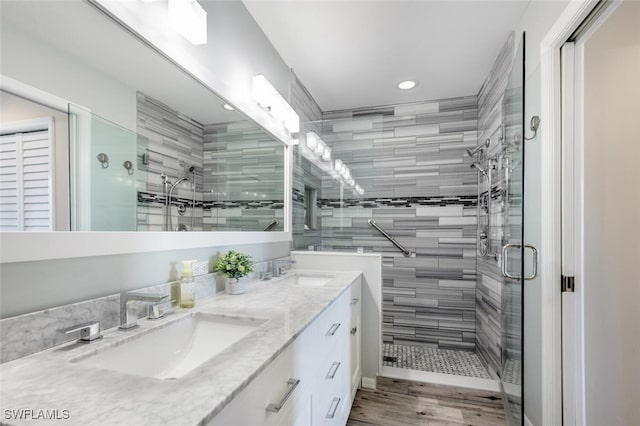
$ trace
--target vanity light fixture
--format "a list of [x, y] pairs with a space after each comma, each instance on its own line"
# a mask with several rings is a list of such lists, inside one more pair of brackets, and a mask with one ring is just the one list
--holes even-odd
[[323, 154], [322, 155], [322, 159], [325, 161], [331, 161], [331, 148], [325, 145]]
[[413, 89], [417, 85], [416, 81], [411, 80], [407, 80], [399, 83], [398, 84], [398, 88], [402, 90], [408, 90]]
[[282, 122], [285, 127], [291, 134], [300, 132], [300, 120], [298, 115], [262, 73], [253, 77], [253, 96], [255, 101], [266, 111], [277, 120]]
[[230, 105], [226, 103], [223, 106], [224, 109], [229, 111], [233, 111], [236, 109]]
[[176, 31], [191, 43], [195, 45], [207, 44], [207, 13], [196, 0], [168, 0], [168, 14], [170, 23]]
[[309, 149], [313, 152], [315, 152], [315, 150], [318, 144], [319, 138], [317, 134], [313, 132], [307, 132], [306, 137], [306, 144]]

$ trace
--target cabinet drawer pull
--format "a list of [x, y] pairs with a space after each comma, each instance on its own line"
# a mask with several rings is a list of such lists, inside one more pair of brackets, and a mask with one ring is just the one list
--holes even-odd
[[279, 403], [275, 404], [271, 403], [266, 408], [267, 411], [270, 412], [278, 413], [292, 394], [300, 382], [300, 380], [292, 378], [287, 381], [288, 386], [285, 393], [281, 399]]
[[326, 335], [328, 336], [332, 336], [335, 335], [335, 334], [341, 325], [341, 323], [334, 323], [329, 330]]
[[358, 303], [359, 302], [359, 298], [353, 298], [351, 301], [351, 305], [354, 305]]
[[351, 335], [355, 335], [357, 332], [357, 326], [355, 326], [351, 328], [350, 333]]
[[331, 367], [327, 375], [327, 379], [334, 379], [338, 369], [340, 367], [341, 363], [339, 362], [334, 362]]
[[334, 418], [340, 402], [342, 398], [337, 398], [337, 397], [332, 400], [332, 402], [328, 412], [327, 413], [326, 418], [330, 419]]

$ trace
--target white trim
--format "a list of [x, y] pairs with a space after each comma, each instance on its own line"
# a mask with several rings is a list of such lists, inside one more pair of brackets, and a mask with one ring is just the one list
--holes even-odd
[[376, 389], [377, 382], [376, 384], [376, 378], [368, 377], [362, 377], [362, 381], [361, 386], [362, 388], [375, 389]]
[[[574, 156], [576, 91], [575, 84], [575, 43], [569, 42], [563, 45], [561, 49], [561, 132], [562, 136], [561, 143], [562, 158], [561, 169], [562, 178], [561, 185], [561, 224], [562, 276], [575, 276], [574, 265], [575, 248], [574, 243], [575, 211], [574, 196]], [[573, 293], [562, 293], [562, 373], [563, 425], [575, 425], [576, 399], [576, 373], [574, 368], [564, 368], [575, 365], [575, 350], [573, 344], [575, 337], [575, 330], [573, 326], [575, 298]]]
[[541, 87], [541, 115], [547, 124], [541, 128], [541, 209], [541, 272], [542, 298], [541, 309], [542, 357], [542, 425], [562, 425], [562, 385], [560, 379], [562, 373], [561, 330], [561, 310], [562, 300], [559, 285], [559, 279], [561, 274], [560, 221], [561, 215], [560, 183], [561, 173], [560, 162], [561, 156], [559, 143], [561, 135], [560, 98], [560, 48], [595, 6], [599, 0], [588, 0], [579, 2], [570, 2], [543, 40], [540, 47]]
[[56, 210], [57, 206], [56, 199], [56, 191], [57, 191], [55, 175], [56, 175], [56, 149], [55, 126], [53, 117], [49, 117], [47, 126], [48, 132], [49, 150], [49, 171], [48, 175], [49, 193], [49, 204], [50, 212], [49, 216], [50, 220], [50, 230], [55, 230], [56, 222]]
[[47, 106], [64, 112], [66, 113], [70, 102], [64, 99], [41, 90], [4, 75], [0, 74], [0, 89]]
[[414, 370], [387, 366], [383, 366], [380, 375], [386, 377], [405, 380], [443, 385], [490, 391], [498, 393], [501, 392], [499, 380], [470, 377]]

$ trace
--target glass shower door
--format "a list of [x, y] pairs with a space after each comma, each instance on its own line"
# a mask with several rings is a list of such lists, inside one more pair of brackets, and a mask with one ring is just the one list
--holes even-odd
[[503, 100], [503, 152], [500, 169], [504, 174], [505, 183], [503, 200], [504, 204], [502, 250], [502, 301], [501, 384], [507, 417], [510, 425], [521, 425], [523, 421], [523, 361], [524, 253], [525, 248], [523, 220], [524, 180], [524, 58], [525, 38], [524, 33], [516, 51]]

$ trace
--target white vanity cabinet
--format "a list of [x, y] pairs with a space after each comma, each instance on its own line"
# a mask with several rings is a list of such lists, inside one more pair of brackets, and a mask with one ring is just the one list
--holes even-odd
[[361, 278], [359, 278], [346, 290], [285, 349], [277, 358], [218, 414], [210, 421], [209, 426], [232, 426], [285, 425], [289, 426], [346, 425], [352, 402], [361, 379], [360, 362], [360, 318]]

